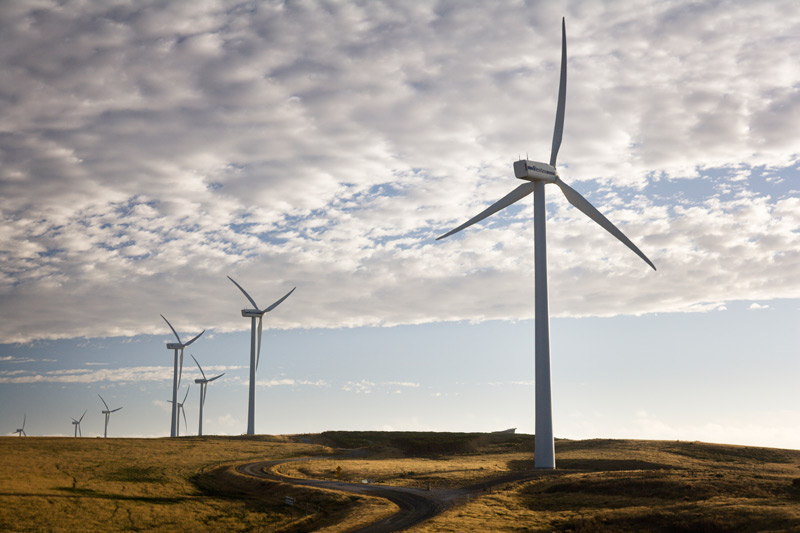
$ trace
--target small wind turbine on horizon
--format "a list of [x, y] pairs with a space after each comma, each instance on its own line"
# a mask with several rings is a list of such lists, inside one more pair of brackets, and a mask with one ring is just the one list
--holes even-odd
[[28, 437], [24, 430], [26, 419], [26, 413], [24, 413], [23, 423], [21, 428], [17, 429], [14, 433], [15, 433], [19, 436], [24, 436]]
[[209, 383], [223, 376], [225, 372], [212, 378], [206, 378], [203, 370], [196, 358], [191, 353], [190, 355], [198, 367], [203, 377], [195, 379], [195, 383], [200, 385], [200, 397], [199, 420], [198, 436], [203, 436], [203, 411], [206, 398], [206, 390]]
[[582, 196], [561, 180], [555, 167], [563, 132], [565, 110], [567, 63], [565, 21], [562, 17], [562, 51], [560, 80], [556, 118], [549, 164], [521, 159], [513, 164], [515, 177], [527, 181], [480, 213], [463, 224], [437, 238], [439, 240], [454, 234], [513, 204], [532, 193], [534, 197], [535, 305], [535, 451], [534, 462], [536, 468], [555, 469], [552, 414], [549, 325], [546, 253], [546, 231], [545, 184], [550, 183], [556, 184], [571, 204], [618, 239], [655, 270], [654, 264], [615, 226]]
[[253, 435], [255, 432], [254, 424], [255, 414], [255, 390], [256, 372], [260, 356], [260, 352], [262, 335], [262, 325], [263, 315], [271, 311], [275, 308], [293, 293], [296, 288], [294, 288], [281, 298], [265, 309], [261, 310], [251, 296], [231, 277], [227, 276], [230, 281], [241, 291], [254, 308], [250, 309], [243, 309], [241, 312], [242, 316], [251, 318], [250, 382], [249, 387], [248, 422], [247, 435]]
[[178, 343], [166, 343], [167, 350], [174, 350], [174, 365], [172, 403], [171, 426], [170, 436], [175, 438], [178, 434], [178, 427], [179, 421], [177, 397], [181, 377], [184, 352], [185, 347], [189, 346], [199, 338], [206, 330], [202, 331], [188, 342], [183, 343], [176, 331], [168, 320], [162, 315], [160, 315], [168, 325], [177, 339]]
[[79, 419], [75, 420], [77, 419], [72, 418], [72, 423], [74, 427], [75, 431], [74, 437], [78, 437], [79, 433], [82, 438], [82, 433], [81, 431], [80, 424], [87, 411], [86, 409]]
[[121, 407], [111, 410], [101, 395], [98, 394], [106, 409], [101, 412], [105, 415], [104, 438], [107, 438], [107, 430], [111, 413], [118, 411], [123, 408]]
[[[183, 401], [177, 404], [179, 410], [183, 415], [185, 426], [186, 431], [188, 432], [188, 425], [185, 412], [184, 405], [189, 393], [189, 386], [187, 386], [187, 390]], [[179, 437], [179, 423], [176, 432], [176, 437]], [[171, 399], [166, 402], [173, 403]]]

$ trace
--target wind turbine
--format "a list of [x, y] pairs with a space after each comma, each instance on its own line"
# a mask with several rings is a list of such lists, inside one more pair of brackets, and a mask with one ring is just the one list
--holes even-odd
[[106, 409], [102, 411], [105, 416], [104, 438], [107, 438], [107, 429], [109, 421], [110, 415], [112, 413], [120, 410], [122, 407], [112, 410], [111, 411], [104, 399], [98, 394]]
[[160, 315], [168, 325], [177, 339], [178, 343], [166, 343], [167, 349], [174, 350], [174, 364], [173, 387], [172, 402], [171, 427], [170, 436], [174, 437], [178, 436], [178, 426], [179, 422], [178, 415], [178, 410], [177, 395], [181, 377], [184, 351], [184, 348], [190, 345], [202, 335], [205, 330], [202, 331], [196, 336], [186, 343], [182, 342], [179, 336], [168, 320], [162, 315]]
[[202, 436], [203, 420], [203, 410], [206, 397], [207, 384], [223, 376], [224, 373], [211, 378], [206, 378], [202, 368], [194, 356], [190, 354], [204, 377], [195, 379], [195, 383], [200, 385], [200, 398], [199, 423], [198, 436]]
[[[188, 432], [188, 425], [186, 420], [186, 416], [184, 408], [184, 404], [188, 395], [189, 391], [189, 387], [187, 386], [186, 394], [183, 401], [177, 404], [178, 408], [183, 415], [186, 429]], [[176, 432], [176, 437], [180, 436], [179, 435], [179, 423]], [[171, 400], [166, 400], [170, 403], [174, 402]]]
[[72, 423], [75, 427], [75, 432], [74, 436], [76, 437], [80, 434], [81, 438], [82, 437], [82, 433], [81, 431], [80, 424], [87, 411], [85, 410], [84, 412], [78, 420], [72, 418]]
[[555, 183], [571, 204], [622, 242], [655, 270], [654, 264], [615, 226], [582, 196], [561, 180], [555, 167], [563, 132], [565, 108], [567, 60], [565, 22], [562, 17], [562, 51], [560, 80], [556, 118], [549, 164], [521, 159], [513, 164], [515, 177], [527, 181], [477, 215], [458, 227], [437, 238], [442, 239], [462, 230], [507, 207], [532, 193], [534, 197], [535, 298], [535, 391], [535, 468], [555, 469], [554, 444], [552, 417], [549, 324], [546, 253], [546, 216], [544, 191], [547, 183]]
[[[274, 303], [261, 311], [251, 296], [231, 277], [227, 276], [239, 289], [253, 306], [253, 309], [243, 309], [241, 313], [243, 317], [251, 317], [250, 381], [249, 390], [248, 425], [247, 434], [252, 436], [255, 430], [254, 426], [255, 410], [255, 377], [260, 355], [260, 351], [262, 334], [262, 323], [263, 315], [275, 308], [293, 293], [296, 287]], [[257, 341], [256, 338], [256, 329], [257, 331]]]
[[18, 434], [18, 436], [27, 436], [27, 435], [24, 430], [26, 419], [26, 413], [24, 413], [23, 423], [22, 428], [16, 430], [14, 433]]

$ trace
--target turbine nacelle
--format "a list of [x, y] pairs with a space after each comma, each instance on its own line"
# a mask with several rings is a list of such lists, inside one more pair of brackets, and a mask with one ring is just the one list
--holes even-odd
[[179, 343], [167, 343], [165, 347], [169, 350], [179, 350], [184, 348], [184, 345]]
[[526, 160], [519, 160], [514, 163], [514, 172], [516, 178], [531, 181], [536, 181], [555, 182], [558, 177], [555, 167], [549, 164], [541, 162]]
[[262, 317], [265, 313], [267, 311], [263, 311], [256, 309], [242, 309], [240, 314], [244, 317], [248, 317], [251, 318], [253, 317], [258, 318]]

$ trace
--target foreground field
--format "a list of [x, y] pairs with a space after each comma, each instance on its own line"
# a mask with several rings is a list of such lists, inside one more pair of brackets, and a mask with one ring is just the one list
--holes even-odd
[[[281, 437], [230, 438], [124, 439], [0, 438], [0, 530], [142, 530], [350, 530], [391, 514], [398, 508], [383, 500], [291, 486], [237, 475], [231, 465], [270, 459], [306, 456], [324, 456], [317, 460], [285, 463], [272, 468], [282, 475], [300, 477], [437, 489], [468, 488], [469, 495], [438, 516], [416, 527], [413, 531], [518, 530], [555, 531], [751, 531], [800, 530], [800, 451], [679, 442], [604, 440], [556, 441], [557, 472], [533, 471], [533, 437], [525, 435], [359, 432], [330, 432], [293, 439]], [[333, 456], [336, 448], [360, 448], [362, 453], [346, 458]], [[298, 504], [289, 508], [284, 497], [293, 496]], [[526, 480], [508, 481], [515, 476]]]
[[[248, 461], [330, 453], [331, 449], [318, 445], [290, 442], [287, 438], [271, 437], [232, 438], [198, 437], [167, 439], [12, 438], [0, 438], [0, 530], [98, 531], [105, 530], [282, 530], [301, 529], [307, 514], [303, 509], [287, 507], [284, 502], [288, 490], [236, 475], [228, 465]], [[327, 516], [329, 522], [353, 523], [354, 506], [379, 516], [392, 513], [395, 507], [388, 503], [330, 493], [313, 493], [302, 498], [306, 505]]]
[[[549, 531], [731, 531], [800, 530], [800, 451], [682, 442], [618, 440], [556, 441], [557, 472], [533, 471], [533, 437], [522, 435], [455, 435], [443, 441], [442, 434], [325, 434], [331, 443], [353, 444], [354, 437], [370, 442], [375, 454], [371, 458], [333, 459], [281, 465], [275, 470], [285, 475], [321, 479], [366, 480], [377, 483], [402, 486], [444, 488], [475, 486], [486, 480], [486, 490], [418, 527], [413, 531], [524, 530]], [[490, 479], [529, 472], [533, 479], [490, 486]]]

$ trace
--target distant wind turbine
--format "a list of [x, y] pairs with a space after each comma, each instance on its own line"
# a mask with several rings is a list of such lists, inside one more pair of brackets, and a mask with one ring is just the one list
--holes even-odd
[[655, 270], [654, 264], [615, 226], [582, 196], [561, 180], [555, 167], [563, 132], [565, 110], [567, 63], [565, 21], [562, 17], [562, 52], [560, 82], [556, 118], [550, 160], [549, 164], [521, 159], [514, 163], [515, 176], [528, 182], [521, 185], [504, 197], [465, 223], [437, 238], [442, 239], [460, 231], [507, 207], [532, 193], [534, 197], [535, 296], [535, 455], [534, 460], [536, 468], [555, 469], [552, 416], [548, 296], [547, 290], [545, 184], [550, 183], [556, 184], [571, 204], [614, 236], [629, 248]]
[[[183, 415], [184, 420], [185, 424], [185, 428], [188, 433], [188, 426], [184, 406], [187, 397], [189, 393], [189, 386], [187, 386], [187, 390], [183, 401], [177, 404], [179, 410]], [[179, 437], [179, 423], [176, 432], [176, 437]], [[166, 400], [170, 403], [174, 402], [171, 400]]]
[[107, 438], [107, 429], [109, 421], [110, 415], [112, 413], [120, 410], [122, 407], [117, 408], [113, 410], [111, 410], [103, 398], [98, 394], [106, 409], [102, 411], [105, 416], [104, 438]]
[[258, 365], [260, 354], [262, 331], [262, 323], [263, 315], [275, 308], [293, 293], [296, 287], [274, 303], [261, 311], [251, 296], [231, 277], [227, 276], [230, 281], [232, 281], [252, 305], [253, 309], [243, 309], [241, 312], [242, 316], [251, 318], [250, 382], [249, 389], [248, 423], [247, 434], [252, 436], [255, 432], [254, 424], [255, 414], [255, 390], [256, 372]]
[[195, 341], [203, 334], [205, 330], [202, 331], [188, 342], [183, 343], [176, 331], [168, 320], [162, 315], [160, 315], [168, 325], [177, 339], [178, 343], [167, 343], [166, 348], [174, 351], [174, 363], [173, 386], [172, 403], [171, 426], [170, 436], [174, 437], [178, 436], [178, 427], [179, 421], [177, 397], [182, 371], [184, 348], [190, 345]]
[[76, 437], [80, 434], [81, 438], [82, 437], [82, 433], [81, 431], [80, 424], [87, 411], [85, 410], [84, 412], [79, 419], [75, 420], [77, 419], [72, 418], [72, 423], [74, 426], [75, 432], [74, 436]]
[[206, 378], [203, 370], [199, 363], [194, 356], [190, 354], [204, 377], [195, 379], [195, 383], [200, 385], [200, 397], [199, 420], [198, 436], [203, 436], [203, 411], [206, 398], [206, 390], [209, 383], [223, 376], [225, 373], [216, 376], [211, 378]]
[[18, 434], [18, 436], [27, 436], [27, 435], [24, 430], [26, 419], [26, 413], [24, 413], [23, 423], [21, 428], [16, 430], [14, 433]]

